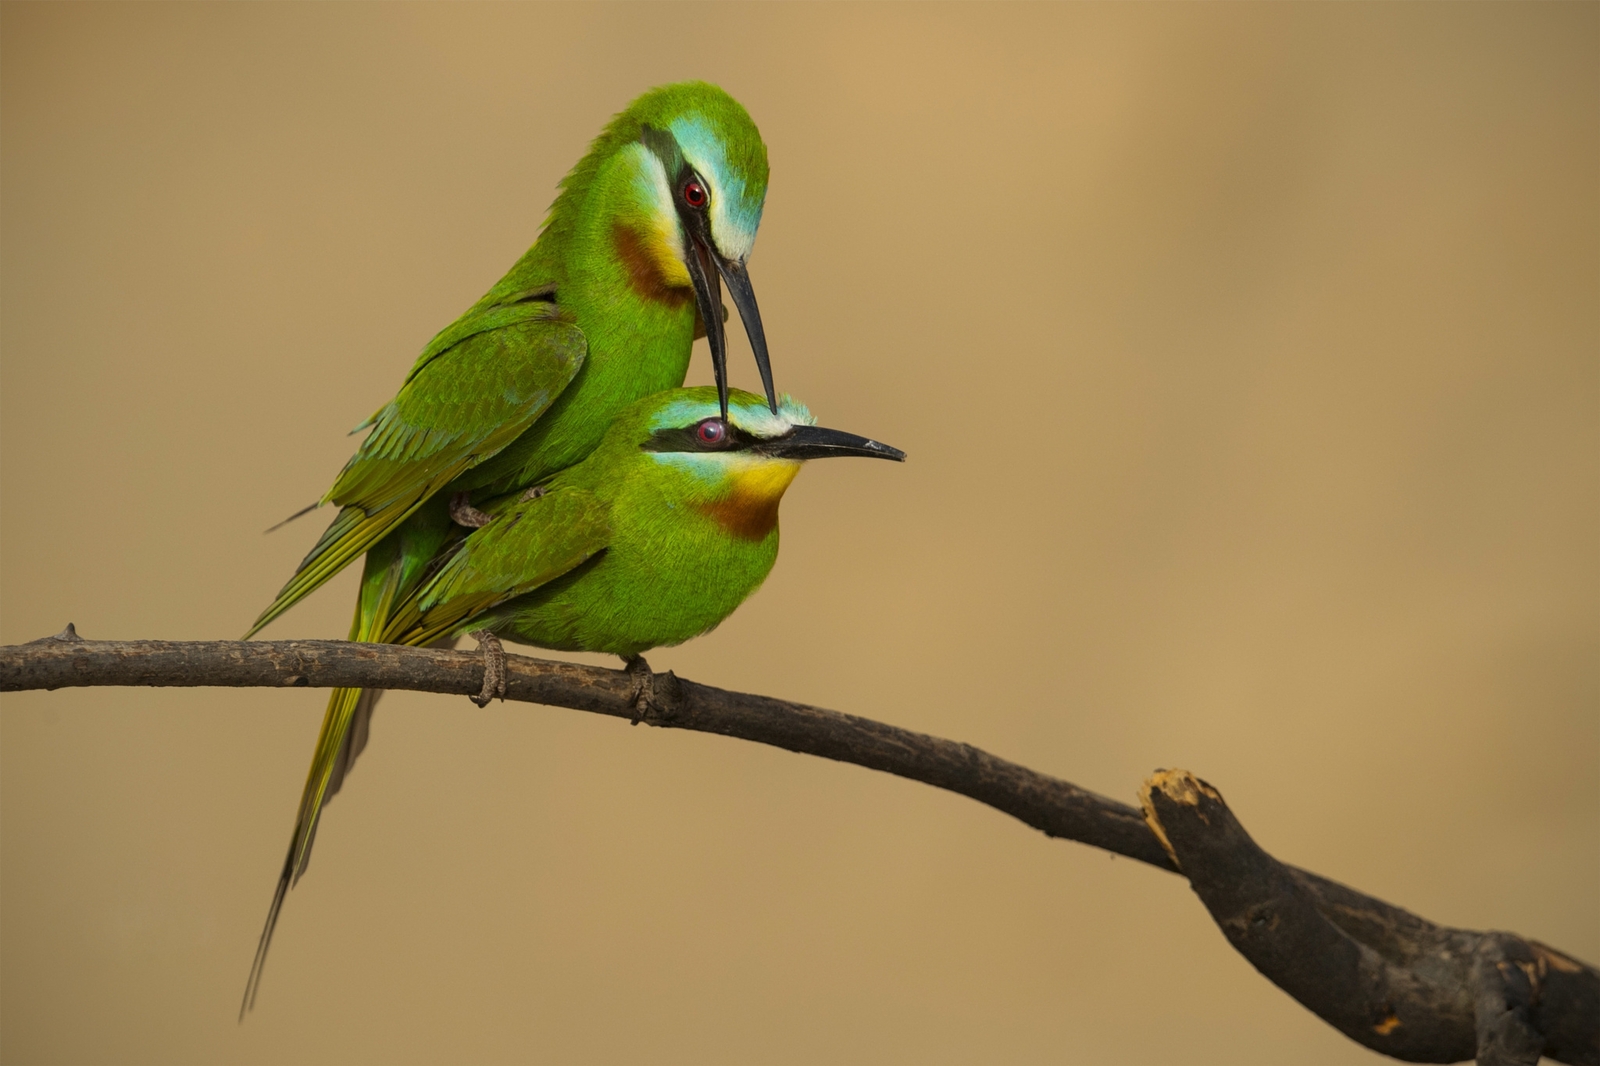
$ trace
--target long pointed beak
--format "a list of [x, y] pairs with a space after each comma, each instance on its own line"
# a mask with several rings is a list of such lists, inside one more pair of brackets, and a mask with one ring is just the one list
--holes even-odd
[[778, 409], [764, 330], [747, 268], [743, 262], [724, 259], [713, 250], [711, 256], [726, 285], [744, 324], [759, 371], [770, 410], [776, 415]]
[[727, 421], [729, 389], [726, 365], [726, 342], [722, 313], [719, 256], [696, 234], [691, 233], [689, 239], [690, 253], [686, 258], [700, 316], [705, 327], [719, 399], [722, 420]]
[[827, 428], [810, 426], [797, 426], [782, 437], [758, 443], [752, 450], [772, 457], [799, 460], [804, 460], [842, 456], [862, 456], [903, 462], [907, 456], [903, 451], [861, 436]]

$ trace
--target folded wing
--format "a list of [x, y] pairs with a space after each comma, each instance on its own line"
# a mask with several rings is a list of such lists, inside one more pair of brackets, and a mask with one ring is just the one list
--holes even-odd
[[591, 492], [575, 487], [559, 486], [535, 498], [518, 498], [509, 505], [497, 508], [494, 520], [465, 538], [439, 571], [392, 614], [385, 641], [418, 646], [465, 629], [472, 621], [501, 604], [536, 589], [570, 571], [605, 549], [611, 536], [609, 508]]
[[500, 451], [533, 424], [577, 374], [588, 352], [584, 334], [547, 299], [531, 299], [472, 312], [435, 338], [416, 363], [397, 397], [368, 421], [372, 430], [323, 500], [342, 509], [280, 593], [245, 635], [250, 637], [383, 538], [429, 498], [463, 472]]

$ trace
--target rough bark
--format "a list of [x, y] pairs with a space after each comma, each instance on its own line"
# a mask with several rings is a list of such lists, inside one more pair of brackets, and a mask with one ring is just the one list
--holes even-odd
[[[1262, 974], [1345, 1035], [1388, 1056], [1418, 1062], [1536, 1063], [1541, 1054], [1560, 1062], [1600, 1066], [1600, 971], [1542, 944], [1510, 934], [1445, 928], [1317, 875], [1280, 863], [1255, 845], [1214, 788], [1184, 771], [1161, 771], [1144, 785], [1142, 811], [963, 744], [836, 712], [656, 674], [649, 699], [640, 700], [634, 678], [627, 672], [507, 655], [505, 699], [607, 714], [657, 726], [721, 734], [880, 770], [958, 793], [996, 808], [1053, 837], [1075, 840], [1184, 875], [1227, 938]], [[60, 635], [0, 650], [0, 691], [87, 686], [369, 687], [473, 695], [484, 685], [484, 659], [475, 653], [329, 641], [236, 642], [83, 641], [70, 626]]]

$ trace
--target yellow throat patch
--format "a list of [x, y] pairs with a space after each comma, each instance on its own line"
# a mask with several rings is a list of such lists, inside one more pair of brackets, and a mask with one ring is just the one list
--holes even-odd
[[779, 504], [784, 493], [797, 474], [802, 464], [799, 460], [763, 458], [742, 461], [730, 471], [730, 491], [721, 499], [700, 505], [702, 512], [713, 518], [732, 535], [749, 540], [762, 540], [777, 526]]

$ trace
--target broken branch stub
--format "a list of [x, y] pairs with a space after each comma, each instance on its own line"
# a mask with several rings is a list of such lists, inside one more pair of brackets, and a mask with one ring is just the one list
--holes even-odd
[[1591, 969], [1540, 944], [1504, 933], [1483, 933], [1437, 926], [1395, 907], [1276, 861], [1251, 839], [1213, 786], [1184, 771], [1161, 771], [1145, 783], [1141, 796], [1147, 821], [1231, 944], [1270, 980], [1345, 1035], [1380, 1053], [1409, 1062], [1454, 1062], [1475, 1058], [1484, 1066], [1532, 1066], [1542, 1054], [1565, 1063], [1600, 1064], [1600, 983]]

